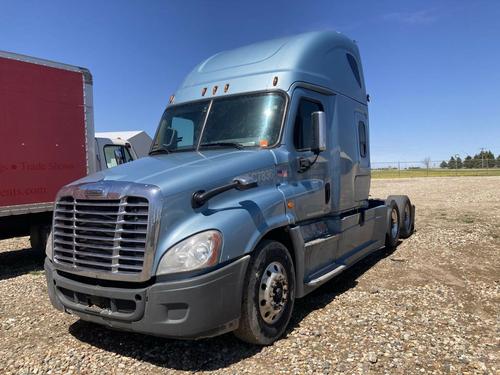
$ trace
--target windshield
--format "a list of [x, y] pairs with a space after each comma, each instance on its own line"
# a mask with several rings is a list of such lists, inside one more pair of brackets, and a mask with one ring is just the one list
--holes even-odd
[[209, 147], [235, 147], [239, 148], [260, 146], [265, 147], [275, 145], [279, 140], [281, 126], [285, 108], [285, 96], [278, 93], [261, 93], [240, 95], [169, 107], [165, 111], [160, 122], [151, 152], [160, 151], [171, 152]]

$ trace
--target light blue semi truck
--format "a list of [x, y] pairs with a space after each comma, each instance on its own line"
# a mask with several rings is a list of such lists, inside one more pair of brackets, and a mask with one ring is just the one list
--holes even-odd
[[384, 200], [370, 199], [370, 155], [367, 98], [359, 52], [355, 42], [337, 32], [314, 32], [264, 42], [216, 54], [195, 67], [172, 97], [161, 119], [148, 157], [88, 176], [62, 188], [56, 199], [51, 240], [48, 245], [45, 266], [50, 298], [55, 307], [86, 320], [114, 328], [168, 337], [201, 338], [233, 331], [241, 340], [268, 346], [282, 335], [290, 319], [296, 298], [301, 298], [372, 252], [384, 246], [394, 247], [401, 237], [411, 236], [414, 226], [414, 208], [407, 196], [391, 196]]

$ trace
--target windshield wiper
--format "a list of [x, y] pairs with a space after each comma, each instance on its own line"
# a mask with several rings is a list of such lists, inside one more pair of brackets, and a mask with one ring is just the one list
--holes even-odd
[[151, 150], [148, 154], [149, 155], [151, 155], [163, 153], [168, 154], [172, 152], [172, 151], [165, 147], [165, 146], [161, 146]]
[[214, 143], [209, 143], [201, 144], [200, 147], [233, 147], [240, 150], [243, 149], [244, 149], [244, 145], [240, 144], [242, 143], [232, 142], [212, 142]]

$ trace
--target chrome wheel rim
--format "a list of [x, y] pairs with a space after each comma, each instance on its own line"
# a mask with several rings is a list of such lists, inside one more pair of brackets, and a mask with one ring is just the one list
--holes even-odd
[[397, 213], [395, 209], [394, 208], [391, 212], [391, 234], [392, 238], [396, 238], [398, 231], [398, 227], [399, 225], [398, 220]]
[[289, 286], [287, 274], [284, 266], [280, 263], [275, 261], [270, 263], [266, 268], [261, 277], [259, 288], [259, 309], [261, 317], [266, 323], [271, 324], [277, 321], [283, 313], [289, 300]]

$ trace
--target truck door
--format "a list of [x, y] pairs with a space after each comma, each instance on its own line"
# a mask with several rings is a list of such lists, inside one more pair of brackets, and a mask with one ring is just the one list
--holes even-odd
[[[294, 208], [294, 214], [298, 221], [305, 220], [324, 215], [329, 211], [330, 189], [330, 180], [328, 164], [328, 150], [316, 155], [311, 151], [312, 131], [311, 113], [318, 111], [325, 111], [327, 124], [331, 124], [332, 118], [329, 102], [329, 97], [313, 91], [299, 88], [294, 90], [291, 105], [288, 128], [292, 131], [287, 138], [290, 154], [290, 181], [292, 185]], [[330, 138], [330, 129], [327, 125], [327, 139]]]

